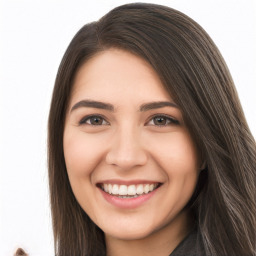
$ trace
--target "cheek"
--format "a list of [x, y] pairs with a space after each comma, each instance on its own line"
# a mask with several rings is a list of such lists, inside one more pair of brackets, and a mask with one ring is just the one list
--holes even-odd
[[177, 175], [186, 175], [198, 169], [198, 156], [196, 148], [191, 138], [188, 133], [184, 132], [176, 132], [169, 134], [161, 134], [158, 136], [149, 138], [150, 143], [151, 144], [147, 146], [152, 149], [152, 154], [155, 159], [162, 168], [167, 173], [173, 174], [177, 173]]
[[154, 155], [155, 160], [161, 168], [162, 172], [165, 176], [167, 181], [165, 197], [163, 199], [163, 208], [162, 213], [165, 214], [167, 219], [171, 218], [180, 212], [189, 201], [195, 189], [197, 183], [199, 171], [198, 168], [198, 162], [197, 151], [195, 146], [192, 140], [188, 134], [184, 133], [178, 133], [168, 134], [157, 139], [157, 146], [152, 154]]
[[68, 173], [70, 177], [74, 175], [80, 177], [85, 176], [89, 176], [102, 157], [102, 143], [94, 139], [90, 136], [86, 136], [86, 133], [81, 132], [71, 133], [73, 132], [68, 130], [64, 132], [63, 144], [65, 161]]
[[64, 154], [66, 166], [70, 184], [73, 192], [77, 200], [80, 205], [88, 215], [95, 219], [92, 209], [94, 209], [94, 202], [91, 197], [93, 193], [92, 178], [94, 171], [102, 159], [102, 144], [98, 141], [92, 138], [92, 136], [86, 136], [86, 134], [82, 132], [73, 132], [71, 128], [69, 130], [68, 128], [64, 131], [63, 144]]
[[[192, 195], [196, 186], [197, 181], [199, 172], [198, 165], [198, 156], [196, 147], [194, 143], [189, 134], [184, 131], [180, 132], [176, 132], [167, 134], [162, 134], [156, 138], [151, 137], [151, 145], [147, 145], [155, 150], [151, 151], [156, 163], [160, 166], [162, 172], [165, 176], [168, 184], [168, 196], [164, 199], [166, 199], [166, 205], [169, 205], [169, 200], [175, 201], [174, 205], [176, 205], [177, 209], [181, 208], [185, 205]], [[153, 144], [155, 145], [153, 148]]]

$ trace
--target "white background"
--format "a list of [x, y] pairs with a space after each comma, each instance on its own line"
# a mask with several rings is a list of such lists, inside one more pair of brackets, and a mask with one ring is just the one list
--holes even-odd
[[[16, 247], [20, 246], [29, 252], [31, 256], [54, 256], [48, 195], [46, 148], [46, 141], [47, 119], [51, 95], [57, 69], [66, 48], [73, 36], [84, 24], [98, 19], [112, 8], [122, 4], [135, 1], [115, 0], [68, 1], [62, 0], [5, 0], [0, 1], [0, 172], [0, 256], [12, 255]], [[213, 39], [222, 53], [229, 67], [234, 80], [250, 127], [255, 138], [256, 136], [256, 36], [256, 0], [187, 0], [151, 1], [147, 1], [167, 5], [177, 9], [187, 14], [203, 26]]]

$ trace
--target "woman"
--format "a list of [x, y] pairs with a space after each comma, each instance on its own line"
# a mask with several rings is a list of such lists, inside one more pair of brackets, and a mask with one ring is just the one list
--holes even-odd
[[72, 40], [63, 58], [57, 75], [49, 117], [49, 180], [56, 255], [245, 255], [255, 255], [256, 223], [255, 187], [256, 165], [255, 142], [249, 130], [231, 77], [224, 61], [215, 45], [203, 29], [186, 15], [167, 7], [150, 4], [130, 4], [115, 8], [98, 21], [84, 26]]

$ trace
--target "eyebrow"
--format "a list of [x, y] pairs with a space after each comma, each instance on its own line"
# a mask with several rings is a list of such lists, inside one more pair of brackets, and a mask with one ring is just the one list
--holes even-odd
[[[72, 107], [70, 112], [74, 111], [76, 109], [83, 107], [95, 108], [107, 110], [113, 112], [114, 110], [114, 106], [111, 104], [98, 101], [90, 100], [82, 100], [78, 102]], [[154, 102], [146, 103], [141, 105], [139, 110], [142, 112], [144, 112], [150, 110], [166, 107], [170, 107], [179, 108], [175, 103], [167, 101], [156, 101], [158, 102]]]
[[98, 102], [100, 101], [86, 100], [82, 100], [78, 102], [71, 108], [71, 112], [76, 109], [81, 108], [79, 107], [84, 107], [95, 108], [107, 110], [113, 112], [114, 110], [114, 106], [108, 103]]
[[166, 101], [158, 101], [160, 102], [156, 102], [146, 103], [142, 105], [141, 104], [140, 111], [144, 112], [145, 111], [146, 111], [154, 109], [156, 109], [164, 107], [170, 107], [179, 108], [178, 105], [172, 102]]

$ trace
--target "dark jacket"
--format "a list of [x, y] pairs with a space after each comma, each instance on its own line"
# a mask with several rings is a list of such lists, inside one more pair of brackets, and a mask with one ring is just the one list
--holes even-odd
[[206, 255], [202, 241], [201, 237], [195, 228], [193, 231], [188, 234], [174, 250], [169, 256], [204, 256]]

